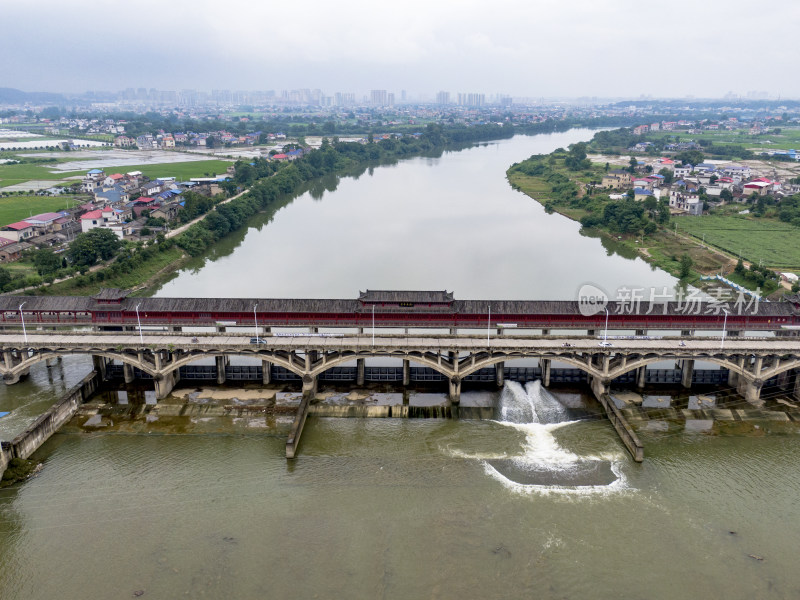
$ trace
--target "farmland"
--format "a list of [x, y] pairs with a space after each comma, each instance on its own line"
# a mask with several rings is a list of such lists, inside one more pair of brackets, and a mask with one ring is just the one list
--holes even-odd
[[800, 230], [792, 225], [775, 220], [750, 218], [738, 215], [711, 215], [699, 217], [680, 217], [675, 220], [679, 232], [686, 232], [701, 241], [704, 235], [705, 242], [727, 252], [735, 257], [741, 256], [744, 260], [757, 264], [761, 262], [770, 268], [788, 270], [800, 270]]

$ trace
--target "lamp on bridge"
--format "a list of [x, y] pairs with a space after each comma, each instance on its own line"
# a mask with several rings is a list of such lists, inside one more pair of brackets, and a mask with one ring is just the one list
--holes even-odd
[[138, 328], [140, 337], [140, 343], [144, 346], [140, 319], [139, 312], [139, 310], [140, 304], [137, 304], [135, 308], [137, 317]]
[[721, 351], [724, 347], [724, 343], [726, 334], [726, 325], [728, 313], [727, 309], [723, 308], [724, 315], [723, 330], [721, 340], [721, 345], [720, 347]]
[[24, 319], [24, 314], [22, 310], [22, 307], [27, 303], [25, 302], [24, 302], [19, 305], [19, 310], [21, 318], [25, 343], [27, 344], [28, 341], [27, 336]]
[[254, 318], [255, 329], [256, 339], [256, 344], [259, 344], [259, 331], [257, 322], [256, 309], [258, 304], [256, 303], [253, 308]]

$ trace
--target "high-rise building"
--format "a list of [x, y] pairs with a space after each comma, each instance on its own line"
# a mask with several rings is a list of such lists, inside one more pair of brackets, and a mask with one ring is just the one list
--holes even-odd
[[450, 104], [450, 93], [446, 91], [439, 91], [436, 95], [436, 104], [441, 105], [446, 105]]
[[371, 90], [370, 95], [370, 104], [373, 106], [388, 106], [388, 94], [386, 90]]
[[482, 107], [485, 103], [485, 94], [471, 93], [458, 93], [458, 106], [475, 107]]
[[356, 104], [355, 93], [349, 92], [348, 93], [336, 92], [334, 95], [334, 102], [336, 106], [352, 106]]

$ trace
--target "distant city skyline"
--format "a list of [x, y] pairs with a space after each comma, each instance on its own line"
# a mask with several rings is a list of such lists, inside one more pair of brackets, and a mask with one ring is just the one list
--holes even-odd
[[301, 5], [231, 0], [222, 5], [206, 0], [139, 0], [103, 5], [87, 0], [5, 0], [3, 34], [0, 38], [0, 86], [29, 91], [80, 93], [90, 90], [114, 91], [126, 88], [263, 90], [323, 89], [326, 95], [354, 93], [357, 103], [377, 89], [395, 94], [395, 101], [422, 99], [434, 101], [439, 92], [448, 92], [451, 101], [461, 93], [533, 98], [639, 98], [721, 98], [730, 93], [737, 97], [800, 98], [800, 82], [791, 72], [800, 55], [793, 41], [794, 25], [800, 21], [800, 3], [784, 0], [754, 6], [749, 0], [674, 1], [666, 5], [617, 0], [599, 3], [592, 0], [499, 0], [490, 6], [473, 0], [429, 2], [408, 0], [401, 5], [379, 5], [361, 0], [341, 0], [337, 3], [309, 0]]

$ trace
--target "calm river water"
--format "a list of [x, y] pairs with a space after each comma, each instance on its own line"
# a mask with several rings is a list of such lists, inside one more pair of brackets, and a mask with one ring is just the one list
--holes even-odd
[[[285, 428], [278, 425], [207, 435], [134, 435], [66, 432], [53, 437], [37, 454], [46, 466], [36, 478], [0, 493], [0, 599], [152, 598], [665, 598], [797, 598], [800, 588], [796, 565], [800, 536], [797, 500], [800, 495], [800, 435], [773, 431], [768, 422], [748, 436], [714, 428], [715, 436], [675, 424], [641, 432], [648, 456], [643, 464], [633, 464], [607, 421], [581, 418], [579, 395], [510, 382], [496, 397], [499, 417], [494, 421], [309, 419], [297, 460], [284, 459]], [[511, 163], [591, 136], [589, 131], [575, 131], [551, 136], [521, 137], [430, 158], [414, 159], [315, 189], [216, 248], [212, 255], [183, 270], [159, 292], [171, 296], [353, 297], [360, 289], [449, 289], [461, 298], [573, 298], [579, 285], [592, 281], [611, 291], [621, 285], [673, 286], [672, 278], [578, 233], [578, 226], [509, 188], [503, 173]], [[33, 369], [28, 380], [0, 391], [0, 410], [13, 413], [0, 420], [0, 438], [8, 439], [89, 370], [90, 361], [71, 357], [57, 367]]]

